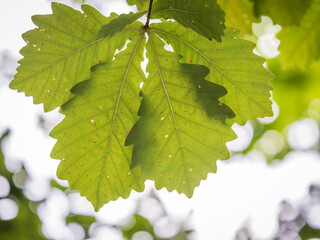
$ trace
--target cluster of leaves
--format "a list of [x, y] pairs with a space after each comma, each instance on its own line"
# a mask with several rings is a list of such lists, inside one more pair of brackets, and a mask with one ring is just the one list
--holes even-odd
[[[272, 74], [263, 67], [264, 59], [254, 54], [255, 43], [239, 38], [239, 30], [225, 26], [225, 14], [216, 1], [189, 1], [187, 5], [183, 0], [159, 0], [155, 1], [129, 0], [129, 4], [137, 4], [139, 12], [105, 17], [89, 5], [82, 5], [82, 13], [62, 4], [52, 3], [52, 14], [32, 17], [33, 22], [39, 27], [22, 35], [27, 44], [20, 52], [25, 57], [19, 61], [20, 65], [10, 87], [33, 97], [35, 104], [43, 103], [45, 112], [59, 107], [65, 118], [49, 135], [58, 140], [50, 156], [61, 160], [57, 174], [59, 178], [68, 180], [70, 187], [77, 190], [90, 201], [97, 210], [109, 201], [128, 197], [132, 190], [143, 191], [145, 179], [154, 180], [157, 189], [166, 188], [170, 191], [176, 190], [191, 197], [195, 188], [210, 172], [216, 172], [216, 161], [230, 158], [226, 143], [237, 137], [230, 127], [235, 123], [243, 125], [249, 120], [272, 115], [270, 96]], [[144, 50], [148, 59], [147, 78], [141, 67], [141, 63], [144, 59]], [[149, 19], [163, 19], [162, 23], [149, 24]], [[136, 20], [147, 14], [147, 22], [143, 24]], [[169, 44], [174, 51], [167, 50]]]

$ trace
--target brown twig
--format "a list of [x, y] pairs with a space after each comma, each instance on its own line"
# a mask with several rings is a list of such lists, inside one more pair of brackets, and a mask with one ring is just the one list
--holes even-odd
[[153, 0], [150, 0], [148, 12], [147, 20], [143, 28], [146, 29], [149, 27], [149, 24], [151, 13], [152, 8]]

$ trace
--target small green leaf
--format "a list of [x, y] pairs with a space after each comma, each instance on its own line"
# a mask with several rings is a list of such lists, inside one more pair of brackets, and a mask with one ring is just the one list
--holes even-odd
[[149, 39], [147, 46], [147, 56], [149, 60], [147, 68], [149, 75], [142, 88], [143, 100], [140, 111], [141, 117], [128, 136], [126, 144], [134, 144], [132, 167], [141, 166], [142, 178], [154, 180], [157, 189], [166, 188], [170, 191], [176, 190], [180, 193], [185, 193], [188, 198], [192, 196], [195, 187], [199, 185], [201, 180], [205, 178], [209, 172], [216, 172], [216, 159], [229, 159], [229, 153], [225, 144], [236, 137], [231, 128], [225, 123], [225, 119], [234, 115], [230, 109], [217, 100], [226, 93], [226, 89], [204, 80], [209, 71], [205, 66], [180, 64], [180, 55], [164, 50], [164, 42], [160, 40], [155, 31], [148, 33]]
[[97, 39], [105, 38], [107, 37], [111, 37], [118, 32], [122, 31], [127, 25], [129, 25], [147, 13], [145, 12], [143, 12], [133, 13], [132, 12], [128, 14], [121, 14], [119, 17], [112, 20], [107, 24], [103, 26], [102, 27], [99, 31], [97, 37]]
[[53, 15], [33, 16], [32, 20], [39, 28], [26, 32], [23, 37], [27, 44], [20, 53], [25, 57], [18, 62], [22, 65], [17, 68], [17, 73], [14, 79], [10, 84], [10, 88], [16, 89], [20, 92], [25, 92], [26, 96], [33, 96], [35, 104], [43, 103], [45, 111], [50, 111], [66, 102], [73, 96], [70, 92], [71, 88], [78, 83], [90, 78], [90, 68], [98, 63], [111, 61], [116, 49], [122, 49], [124, 45], [131, 33], [141, 26], [141, 24], [136, 24], [132, 27], [122, 31], [112, 38], [105, 38], [96, 40], [96, 36], [101, 27], [118, 16], [113, 14], [108, 18], [105, 17], [92, 7], [85, 5], [82, 6], [83, 13], [59, 3], [52, 3], [52, 7]]
[[272, 103], [270, 99], [271, 95], [270, 92], [272, 88], [269, 81], [273, 79], [273, 75], [263, 67], [264, 59], [254, 54], [253, 51], [255, 44], [249, 41], [240, 39], [237, 30], [231, 28], [227, 28], [221, 43], [198, 36], [191, 30], [182, 27], [176, 23], [169, 23], [163, 24], [155, 24], [151, 25], [151, 31], [155, 32], [169, 44], [171, 44], [175, 52], [180, 53], [183, 57], [180, 62], [191, 64], [195, 63], [204, 65], [210, 69], [210, 73], [206, 78], [207, 80], [222, 86], [226, 88], [229, 93], [219, 100], [224, 103], [232, 109], [237, 117], [227, 120], [229, 124], [237, 123], [243, 126], [249, 120], [254, 120], [260, 117], [272, 116], [273, 114], [271, 107]]
[[62, 159], [58, 168], [57, 174], [59, 178], [68, 180], [71, 189], [77, 190], [92, 203], [97, 212], [105, 203], [120, 197], [127, 198], [132, 190], [143, 191], [144, 185], [140, 178], [140, 168], [130, 169], [132, 146], [126, 147], [124, 145], [127, 135], [138, 118], [138, 111], [141, 100], [139, 96], [140, 84], [145, 78], [140, 66], [143, 59], [144, 35], [137, 30], [127, 48], [115, 56], [115, 61], [99, 65], [93, 68], [93, 75], [91, 79], [77, 85], [72, 91], [77, 95], [63, 106], [60, 111], [67, 117], [58, 125], [54, 128], [50, 135], [58, 140], [52, 151], [51, 156], [56, 159]]
[[201, 35], [207, 38], [211, 39], [215, 39], [221, 42], [221, 37], [225, 33], [223, 33], [225, 26], [224, 24], [225, 20], [225, 14], [218, 4], [216, 0], [211, 0], [207, 1], [199, 0], [196, 1], [192, 0], [185, 2], [185, 0], [161, 0], [153, 5], [152, 14], [152, 18], [157, 18], [162, 17], [167, 19], [171, 18], [177, 21], [184, 26], [192, 29]]

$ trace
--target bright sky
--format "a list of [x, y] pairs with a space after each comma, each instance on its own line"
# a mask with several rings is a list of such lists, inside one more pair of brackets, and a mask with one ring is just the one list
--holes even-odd
[[[156, 193], [164, 203], [169, 213], [178, 220], [182, 220], [188, 217], [189, 212], [193, 210], [192, 221], [197, 232], [196, 239], [207, 240], [217, 239], [222, 240], [230, 240], [234, 238], [236, 233], [244, 224], [248, 224], [257, 238], [268, 239], [276, 232], [277, 220], [281, 201], [286, 200], [298, 204], [307, 194], [308, 186], [313, 182], [320, 182], [320, 160], [318, 154], [310, 152], [295, 152], [286, 157], [285, 161], [268, 167], [262, 154], [258, 152], [252, 153], [247, 156], [237, 156], [232, 161], [218, 162], [218, 174], [209, 174], [208, 179], [201, 184], [195, 191], [194, 197], [190, 199], [176, 193], [168, 193], [165, 189]], [[17, 93], [8, 88], [8, 83], [0, 78], [0, 134], [7, 128], [13, 129], [10, 140], [4, 148], [8, 158], [24, 160], [27, 168], [33, 178], [28, 189], [31, 197], [35, 194], [41, 196], [48, 190], [48, 184], [42, 179], [48, 179], [55, 176], [58, 161], [49, 158], [50, 152], [55, 142], [38, 125], [38, 115], [45, 116], [53, 128], [62, 118], [56, 110], [44, 115], [41, 105], [33, 105], [30, 97], [26, 98], [23, 93]], [[0, 5], [0, 52], [7, 49], [12, 56], [18, 59], [22, 57], [17, 53], [24, 43], [20, 36], [24, 32], [35, 27], [31, 21], [31, 15], [51, 13], [49, 0], [1, 0]], [[57, 191], [39, 212], [44, 222], [44, 229], [58, 238], [64, 236], [62, 217], [70, 211], [68, 203], [63, 195]], [[100, 221], [115, 223], [125, 218], [135, 210], [135, 200], [145, 194], [134, 193], [128, 200], [120, 200], [108, 204], [96, 215]], [[95, 6], [102, 7], [102, 12], [106, 15], [113, 11], [120, 13], [135, 10], [126, 5], [124, 0], [101, 0], [95, 1]], [[230, 148], [243, 148], [252, 136], [252, 127], [248, 125], [242, 128], [234, 127], [240, 138]], [[92, 209], [86, 200], [75, 194], [71, 196], [76, 200], [71, 208], [77, 212], [92, 213]], [[317, 130], [304, 125], [305, 129], [297, 133], [293, 131], [292, 135], [298, 139], [310, 139]], [[277, 42], [273, 36], [267, 35], [258, 43], [277, 47]], [[152, 183], [148, 183], [147, 192], [152, 188]], [[116, 234], [113, 238], [109, 232], [111, 239], [119, 239]], [[71, 6], [70, 1], [60, 1]], [[276, 48], [269, 51], [276, 54]]]

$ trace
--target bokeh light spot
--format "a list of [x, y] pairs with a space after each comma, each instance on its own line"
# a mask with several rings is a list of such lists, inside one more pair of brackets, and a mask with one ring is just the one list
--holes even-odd
[[10, 185], [7, 179], [4, 177], [0, 175], [0, 197], [2, 198], [8, 196], [8, 195], [10, 191]]
[[132, 237], [131, 240], [154, 240], [154, 239], [150, 233], [143, 231], [138, 231], [140, 232], [136, 232]]
[[313, 147], [318, 143], [319, 139], [319, 128], [317, 123], [314, 119], [307, 118], [300, 121], [297, 121], [292, 124], [291, 125], [288, 131], [288, 142], [290, 146], [294, 149], [305, 150], [309, 149]]
[[0, 220], [4, 220], [5, 221], [13, 219], [17, 216], [18, 212], [18, 207], [15, 201], [14, 201], [10, 199], [6, 198], [7, 199], [1, 199], [0, 202]]

